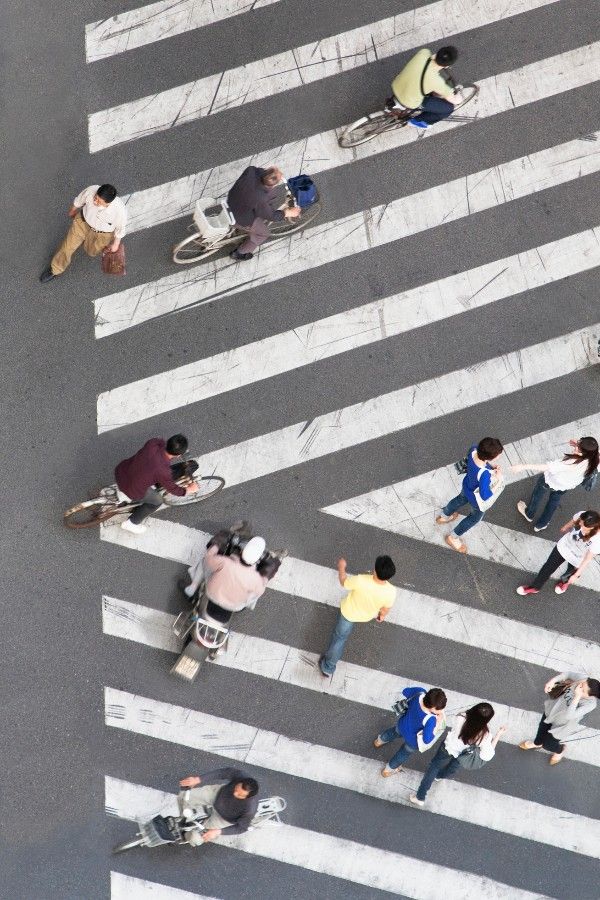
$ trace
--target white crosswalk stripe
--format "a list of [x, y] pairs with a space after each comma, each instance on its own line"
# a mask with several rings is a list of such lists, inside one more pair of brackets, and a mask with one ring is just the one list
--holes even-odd
[[253, 259], [244, 263], [222, 262], [209, 263], [95, 300], [96, 336], [104, 337], [156, 317], [213, 302], [236, 293], [278, 281], [287, 276], [318, 267], [407, 237], [600, 171], [600, 149], [597, 143], [600, 132], [590, 135], [590, 140], [575, 140], [492, 167], [320, 226], [265, 245]]
[[113, 871], [111, 875], [111, 900], [217, 900], [217, 898], [207, 896], [178, 889], [162, 884], [145, 880]]
[[[489, 900], [549, 900], [545, 895], [529, 892], [471, 873], [443, 867], [428, 861], [420, 860], [345, 839], [284, 824], [280, 827], [264, 827], [234, 838], [219, 837], [217, 842], [246, 852], [367, 886], [372, 889], [384, 891], [421, 900], [439, 900], [439, 885], [444, 884], [444, 896], [450, 900], [466, 900], [467, 896], [480, 897]], [[112, 814], [128, 820], [152, 816], [159, 808], [166, 814], [176, 812], [175, 796], [141, 785], [105, 778], [106, 806]]]
[[[404, 771], [390, 781], [379, 776], [383, 762], [303, 741], [290, 739], [282, 735], [159, 701], [107, 688], [105, 694], [107, 726], [125, 729], [144, 736], [218, 754], [237, 761], [353, 791], [394, 803], [406, 803], [409, 793], [418, 787], [421, 776], [412, 770]], [[444, 779], [428, 799], [428, 809], [435, 813], [475, 824], [528, 840], [548, 844], [586, 856], [596, 857], [600, 830], [600, 822], [581, 816], [569, 815], [569, 829], [564, 828], [564, 811], [471, 785]], [[382, 751], [386, 760], [389, 756], [389, 751]], [[500, 806], [503, 815], [496, 815]]]
[[280, 0], [176, 0], [160, 0], [153, 3], [86, 25], [85, 33], [86, 47], [86, 59], [88, 63], [104, 59], [114, 55], [209, 25], [222, 20], [271, 5]]
[[363, 346], [383, 340], [425, 325], [461, 314], [596, 267], [600, 266], [600, 228], [584, 232], [424, 285], [369, 303], [249, 344], [133, 382], [100, 394], [97, 402], [97, 421], [99, 433], [169, 411]]
[[[214, 660], [218, 665], [282, 682], [388, 711], [404, 689], [413, 683], [409, 678], [340, 661], [333, 677], [325, 682], [318, 670], [317, 662], [319, 654], [260, 638], [233, 632], [230, 637], [228, 651]], [[114, 598], [104, 597], [103, 602], [103, 624], [105, 633], [171, 652], [179, 652], [181, 647], [172, 632], [174, 616]], [[502, 740], [516, 746], [529, 735], [535, 734], [540, 718], [539, 713], [518, 709], [492, 700], [498, 721], [506, 722], [508, 729]], [[569, 746], [569, 757], [594, 765], [600, 765], [600, 731], [586, 729]], [[482, 700], [448, 689], [452, 709], [456, 711], [469, 708]], [[434, 685], [422, 685], [428, 688]]]
[[404, 388], [253, 438], [214, 451], [197, 458], [204, 473], [216, 472], [225, 478], [227, 487], [247, 482], [408, 428], [486, 401], [492, 400], [598, 364], [598, 341], [600, 326], [594, 326], [510, 353]]
[[226, 71], [207, 76], [167, 90], [91, 114], [88, 119], [89, 146], [92, 154], [122, 142], [136, 139], [315, 82], [419, 46], [552, 4], [558, 0], [508, 0], [500, 7], [490, 0], [466, 5], [455, 0], [439, 0], [420, 9], [418, 18], [411, 11], [302, 46]]
[[[581, 639], [503, 616], [498, 616], [453, 602], [397, 587], [397, 599], [386, 620], [386, 625], [393, 624], [517, 659], [556, 671], [568, 670], [580, 666], [591, 672], [600, 671], [600, 645], [589, 639]], [[189, 566], [203, 554], [210, 535], [177, 523], [155, 518], [144, 535], [134, 536], [117, 527], [103, 526], [102, 540]], [[272, 589], [290, 596], [337, 607], [343, 594], [335, 570], [288, 556], [267, 591]], [[122, 629], [131, 629], [133, 634], [145, 634], [144, 626], [133, 613], [111, 609], [111, 620], [120, 615], [123, 620], [117, 624]], [[176, 649], [175, 643], [165, 643], [171, 640], [170, 626], [162, 613], [150, 613], [152, 627], [159, 630], [164, 649]]]
[[[218, 472], [233, 488], [431, 421], [505, 398], [573, 376], [589, 382], [598, 363], [599, 325], [587, 314], [556, 327], [563, 333], [543, 343], [530, 331], [527, 347], [506, 349], [500, 332], [495, 356], [458, 370], [441, 360], [432, 378], [358, 402], [352, 379], [352, 351], [427, 326], [442, 333], [446, 322], [466, 312], [497, 315], [531, 290], [551, 316], [556, 291], [600, 266], [600, 227], [581, 216], [563, 228], [532, 229], [526, 243], [485, 255], [428, 275], [430, 282], [387, 295], [385, 285], [367, 295], [363, 304], [298, 326], [288, 311], [264, 338], [239, 346], [239, 328], [230, 349], [162, 372], [146, 364], [139, 377], [120, 365], [97, 401], [97, 433], [110, 432], [243, 388], [250, 395], [258, 383], [333, 358], [350, 377], [339, 408], [291, 426], [285, 405], [268, 433], [257, 435], [251, 424], [235, 421], [219, 440], [232, 443], [199, 457], [202, 472]], [[482, 841], [522, 841], [533, 861], [549, 847], [574, 855], [573, 871], [598, 857], [600, 826], [587, 803], [570, 800], [567, 809], [513, 796], [501, 765], [508, 756], [516, 769], [525, 757], [514, 745], [533, 736], [541, 715], [541, 670], [600, 672], [600, 644], [584, 636], [579, 618], [572, 634], [528, 622], [530, 603], [512, 595], [517, 584], [540, 566], [553, 544], [554, 530], [543, 536], [492, 524], [493, 512], [468, 537], [469, 552], [498, 569], [498, 584], [515, 605], [493, 606], [419, 593], [418, 584], [399, 587], [396, 604], [378, 633], [383, 641], [422, 640], [428, 634], [465, 660], [471, 650], [483, 677], [466, 683], [462, 671], [444, 679], [451, 712], [492, 696], [497, 721], [509, 724], [496, 764], [500, 791], [479, 787], [477, 779], [435, 783], [420, 821], [435, 834], [435, 820], [481, 829]], [[164, 317], [275, 284], [287, 291], [286, 278], [328, 266], [327, 275], [353, 257], [470, 216], [563, 186], [600, 172], [600, 130], [572, 139], [580, 130], [556, 128], [556, 146], [528, 153], [527, 130], [520, 129], [519, 158], [499, 163], [494, 145], [481, 158], [481, 169], [419, 191], [264, 246], [244, 268], [223, 260], [178, 271], [95, 300], [95, 337], [110, 337], [141, 323], [159, 333]], [[229, 121], [249, 103], [327, 80], [333, 90], [336, 76], [470, 30], [516, 29], [511, 17], [561, 16], [558, 0], [438, 1], [391, 17], [332, 34], [292, 50], [294, 28], [279, 54], [258, 60], [249, 41], [250, 62], [214, 73], [200, 68], [189, 83], [124, 103], [88, 116], [91, 153], [230, 110]], [[309, 124], [300, 139], [275, 148], [267, 127], [260, 152], [238, 143], [236, 160], [201, 158], [204, 169], [163, 184], [142, 168], [137, 183], [150, 186], [125, 197], [133, 233], [189, 214], [199, 196], [223, 196], [246, 165], [278, 164], [286, 174], [340, 170], [333, 179], [388, 160], [377, 156], [420, 140], [424, 161], [436, 151], [430, 140], [477, 119], [478, 129], [462, 130], [457, 140], [486, 139], [483, 120], [518, 114], [534, 128], [543, 101], [568, 104], [571, 92], [589, 89], [600, 79], [598, 42], [534, 61], [517, 54], [518, 67], [479, 80], [480, 94], [465, 112], [424, 133], [402, 128], [351, 151], [338, 147], [339, 126], [317, 133]], [[291, 738], [266, 712], [263, 727], [235, 720], [225, 703], [222, 717], [151, 698], [152, 689], [128, 683], [131, 692], [105, 687], [105, 726], [139, 741], [185, 748], [262, 768], [271, 793], [281, 793], [282, 776], [320, 784], [324, 799], [348, 790], [407, 816], [420, 814], [402, 809], [422, 776], [411, 769], [388, 782], [377, 774], [388, 753], [371, 757]], [[440, 883], [449, 899], [544, 897], [534, 889], [544, 883], [528, 872], [514, 873], [517, 886], [382, 849], [369, 836], [364, 844], [311, 830], [291, 801], [286, 824], [227, 839], [211, 852], [267, 859], [289, 866], [290, 893], [309, 872], [389, 894], [438, 900]], [[354, 716], [380, 710], [382, 716], [405, 685], [423, 682], [400, 665], [383, 672], [342, 659], [329, 681], [317, 674], [318, 653], [300, 630], [289, 629], [282, 641], [233, 632], [228, 650], [205, 675], [212, 680], [243, 678], [262, 697], [274, 692], [335, 705]], [[153, 44], [156, 60], [174, 44], [166, 39], [234, 18], [243, 30], [259, 19], [295, 13], [295, 4], [269, 0], [162, 0], [86, 25], [86, 54], [89, 64], [121, 55], [135, 65], [135, 50]], [[442, 529], [433, 526], [434, 512], [457, 492], [461, 480], [442, 449], [441, 467], [324, 507], [321, 512], [352, 521], [368, 543], [371, 527], [424, 542], [421, 552], [447, 561]], [[103, 630], [110, 648], [140, 653], [140, 645], [174, 654], [181, 648], [172, 631], [173, 616], [162, 609], [103, 596]], [[101, 539], [124, 555], [133, 550], [189, 566], [204, 550], [209, 534], [168, 520], [173, 511], [162, 511], [142, 536], [129, 534], [112, 523], [101, 527]], [[342, 592], [335, 569], [288, 556], [269, 588], [277, 607], [308, 602], [338, 607]], [[532, 409], [531, 435], [506, 447], [507, 463], [558, 458], [568, 438], [600, 433], [598, 412], [546, 431]], [[149, 816], [173, 803], [173, 796], [143, 785], [106, 776], [106, 811], [126, 819]], [[192, 881], [177, 888], [112, 871], [111, 899], [207, 900]], [[487, 653], [504, 658], [535, 687], [522, 709], [493, 698], [512, 699], [484, 674]], [[600, 730], [585, 727], [568, 745], [574, 788], [600, 763]], [[594, 563], [580, 583], [600, 591], [600, 567]], [[480, 859], [472, 868], [495, 877], [499, 869]], [[396, 469], [392, 478], [375, 471], [372, 484], [382, 485], [402, 474]], [[125, 87], [122, 97], [137, 97], [144, 91]], [[335, 112], [318, 127], [338, 125]], [[199, 889], [217, 892], [212, 880]], [[425, 664], [430, 684], [436, 669]], [[217, 135], [225, 116], [211, 125]]]
[[406, 145], [417, 140], [428, 139], [464, 125], [472, 118], [480, 120], [596, 82], [600, 76], [594, 64], [600, 52], [600, 41], [507, 72], [503, 72], [479, 82], [480, 93], [464, 111], [464, 116], [445, 120], [434, 128], [418, 134], [412, 129], [399, 129], [380, 136], [377, 140], [358, 146], [351, 151], [341, 148], [338, 143], [338, 128], [201, 171], [185, 177], [138, 191], [122, 198], [128, 209], [128, 231], [133, 232], [191, 214], [198, 199], [204, 196], [220, 197], [226, 194], [241, 172], [249, 165], [266, 166], [277, 164], [286, 175], [307, 170], [314, 176], [353, 161], [365, 159]]
[[[435, 524], [435, 516], [443, 505], [460, 492], [462, 480], [452, 464], [324, 508], [323, 512], [417, 539], [429, 541], [447, 549], [443, 539], [450, 527], [441, 528]], [[527, 535], [493, 524], [486, 519], [465, 537], [470, 554], [522, 570], [526, 583], [528, 573], [537, 571], [548, 556], [556, 540], [545, 540], [533, 534]], [[600, 434], [600, 416], [594, 416], [545, 432], [507, 446], [505, 452], [510, 465], [521, 462], [544, 463], [560, 457], [571, 449], [566, 446], [568, 440], [590, 434]], [[600, 563], [595, 559], [578, 580], [580, 585], [600, 592]], [[593, 507], [598, 503], [593, 495], [579, 494], [577, 498], [570, 499], [560, 524], [580, 509]], [[505, 473], [507, 484], [527, 478], [527, 473], [514, 474], [507, 470]], [[523, 498], [528, 499], [528, 491], [523, 491]], [[558, 578], [563, 568], [552, 577]], [[519, 520], [519, 514], [515, 510], [515, 518]]]

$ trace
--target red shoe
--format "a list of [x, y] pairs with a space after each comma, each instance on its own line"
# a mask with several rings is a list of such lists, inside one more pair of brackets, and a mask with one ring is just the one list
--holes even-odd
[[534, 594], [538, 594], [539, 590], [531, 587], [522, 585], [516, 589], [517, 594], [522, 596]]
[[555, 593], [558, 594], [562, 594], [567, 590], [569, 586], [568, 582], [559, 581], [556, 585], [554, 589]]

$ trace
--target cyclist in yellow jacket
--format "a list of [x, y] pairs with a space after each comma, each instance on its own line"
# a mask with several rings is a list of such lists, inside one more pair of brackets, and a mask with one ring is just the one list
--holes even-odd
[[460, 102], [460, 96], [454, 93], [454, 86], [443, 77], [442, 71], [450, 67], [458, 57], [457, 49], [451, 45], [440, 48], [434, 55], [429, 49], [422, 49], [416, 53], [392, 83], [392, 91], [399, 104], [409, 110], [415, 110], [415, 116], [408, 119], [408, 124], [424, 129], [447, 117], [453, 112], [454, 104]]

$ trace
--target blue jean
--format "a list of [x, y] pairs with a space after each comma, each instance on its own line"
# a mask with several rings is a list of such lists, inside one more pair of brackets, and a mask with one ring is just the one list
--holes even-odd
[[410, 746], [398, 731], [396, 724], [382, 733], [378, 736], [380, 741], [385, 744], [398, 739], [402, 739], [403, 745], [390, 760], [387, 765], [389, 769], [395, 769], [402, 765], [417, 749], [417, 747]]
[[421, 105], [422, 112], [415, 114], [415, 118], [428, 124], [432, 125], [450, 116], [454, 109], [454, 105], [448, 101], [442, 98], [428, 95], [424, 99]]
[[544, 510], [535, 524], [539, 529], [547, 526], [551, 520], [553, 515], [560, 503], [561, 498], [566, 491], [555, 490], [551, 488], [546, 484], [544, 474], [541, 474], [536, 482], [527, 506], [525, 512], [528, 518], [534, 519], [538, 507], [545, 497], [545, 493], [549, 491], [549, 495]]
[[454, 757], [446, 751], [443, 741], [430, 762], [417, 791], [417, 799], [424, 801], [434, 779], [447, 778], [453, 775], [460, 766], [458, 758]]
[[451, 500], [442, 510], [444, 516], [449, 516], [456, 512], [462, 507], [466, 505], [470, 505], [471, 511], [452, 531], [458, 538], [479, 522], [484, 517], [484, 512], [472, 506], [465, 496], [462, 492]]
[[348, 620], [339, 612], [334, 629], [331, 636], [329, 645], [320, 662], [321, 670], [328, 675], [332, 675], [335, 671], [337, 663], [340, 659], [343, 653], [346, 642], [352, 631], [355, 623]]

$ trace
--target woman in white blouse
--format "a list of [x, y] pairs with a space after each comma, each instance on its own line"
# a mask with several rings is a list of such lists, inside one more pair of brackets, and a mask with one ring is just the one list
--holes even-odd
[[585, 437], [569, 442], [573, 452], [564, 455], [562, 459], [540, 464], [520, 464], [509, 467], [512, 472], [534, 471], [542, 473], [537, 480], [528, 503], [522, 500], [517, 503], [517, 509], [528, 522], [533, 522], [540, 504], [549, 493], [542, 512], [534, 526], [534, 531], [538, 532], [546, 529], [554, 513], [558, 507], [563, 494], [579, 486], [597, 470], [600, 459], [598, 442], [592, 437]]
[[490, 703], [482, 702], [455, 716], [451, 723], [450, 729], [428, 766], [416, 794], [410, 796], [410, 801], [417, 806], [423, 806], [428, 792], [434, 780], [438, 781], [451, 776], [464, 765], [461, 761], [476, 751], [483, 762], [487, 762], [493, 758], [498, 741], [506, 730], [506, 726], [501, 726], [493, 737], [487, 725], [494, 716], [494, 710]]

